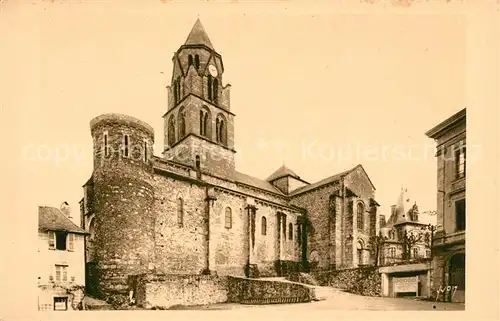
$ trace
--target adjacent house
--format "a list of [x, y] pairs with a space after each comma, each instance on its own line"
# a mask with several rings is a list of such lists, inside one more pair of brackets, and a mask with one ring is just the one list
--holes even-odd
[[84, 250], [84, 239], [87, 233], [71, 221], [69, 203], [64, 202], [60, 208], [40, 206], [38, 210], [39, 219], [38, 228], [38, 261], [39, 265], [38, 274], [38, 311], [65, 311], [78, 309], [84, 295], [85, 273]]
[[409, 197], [406, 189], [402, 189], [396, 205], [391, 206], [391, 215], [387, 221], [381, 220], [379, 251], [378, 256], [380, 266], [379, 271], [382, 277], [382, 295], [391, 297], [402, 296], [414, 296], [431, 297], [430, 283], [431, 279], [431, 245], [434, 226], [430, 224], [422, 222], [419, 218], [420, 213], [416, 202]]
[[433, 289], [441, 299], [457, 302], [465, 302], [465, 245], [466, 223], [466, 109], [463, 109], [425, 133], [430, 138], [434, 139], [437, 144], [437, 228], [433, 242]]

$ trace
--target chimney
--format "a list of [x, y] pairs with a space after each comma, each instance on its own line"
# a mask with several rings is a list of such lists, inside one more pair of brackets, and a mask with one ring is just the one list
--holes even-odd
[[391, 205], [391, 215], [395, 215], [396, 211], [396, 205]]
[[381, 214], [379, 216], [379, 226], [380, 228], [385, 227], [386, 223], [385, 215]]
[[68, 203], [66, 201], [62, 203], [60, 207], [61, 212], [68, 218], [71, 219], [71, 209]]

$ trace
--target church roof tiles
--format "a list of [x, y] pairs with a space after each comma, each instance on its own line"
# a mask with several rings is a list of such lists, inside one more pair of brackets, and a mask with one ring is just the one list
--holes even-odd
[[39, 219], [38, 226], [39, 230], [46, 231], [62, 231], [75, 233], [82, 234], [86, 234], [86, 232], [75, 224], [61, 212], [58, 208], [45, 206], [39, 206]]

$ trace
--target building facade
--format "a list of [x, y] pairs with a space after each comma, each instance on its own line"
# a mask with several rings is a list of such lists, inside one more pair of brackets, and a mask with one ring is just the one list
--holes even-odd
[[64, 202], [60, 209], [52, 207], [39, 207], [38, 242], [38, 262], [39, 266], [38, 283], [38, 309], [42, 311], [62, 311], [79, 309], [85, 290], [85, 255], [84, 240], [87, 233], [69, 219], [68, 203]]
[[94, 149], [94, 166], [92, 176], [84, 185], [84, 196], [81, 202], [82, 225], [90, 234], [86, 247], [87, 287], [98, 295], [109, 296], [115, 293], [126, 294], [128, 275], [142, 273], [186, 274], [213, 273], [220, 275], [272, 276], [286, 274], [289, 270], [307, 269], [311, 260], [316, 268], [349, 267], [372, 262], [367, 246], [369, 236], [378, 231], [377, 204], [374, 198], [375, 188], [361, 165], [313, 184], [306, 182], [284, 165], [263, 181], [235, 170], [234, 123], [235, 115], [231, 110], [229, 95], [230, 85], [223, 85], [224, 66], [198, 19], [186, 40], [174, 55], [172, 79], [168, 91], [168, 106], [164, 116], [164, 151], [161, 157], [153, 155], [154, 131], [149, 125], [136, 118], [119, 114], [105, 114], [92, 119], [90, 126]]
[[431, 297], [431, 258], [432, 234], [434, 230], [434, 226], [421, 222], [419, 217], [420, 213], [416, 202], [409, 197], [406, 189], [401, 189], [397, 204], [391, 206], [391, 214], [388, 220], [381, 219], [379, 261], [382, 284], [381, 283], [382, 295], [391, 297], [402, 296], [412, 296]]
[[459, 302], [465, 302], [465, 249], [466, 219], [466, 108], [429, 130], [426, 134], [429, 138], [436, 140], [437, 146], [437, 187], [438, 191], [437, 200], [437, 228], [433, 242], [433, 289], [441, 299]]

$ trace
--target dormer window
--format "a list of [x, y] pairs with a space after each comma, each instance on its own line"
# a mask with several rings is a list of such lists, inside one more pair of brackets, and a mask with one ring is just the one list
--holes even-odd
[[66, 249], [73, 250], [74, 248], [74, 235], [70, 233], [68, 238], [68, 233], [63, 231], [49, 231], [48, 233], [48, 237], [49, 249], [55, 250], [59, 250], [63, 251], [68, 250]]

